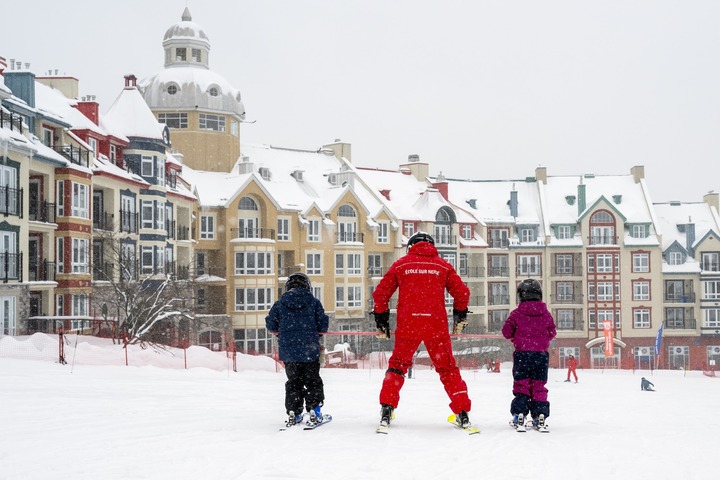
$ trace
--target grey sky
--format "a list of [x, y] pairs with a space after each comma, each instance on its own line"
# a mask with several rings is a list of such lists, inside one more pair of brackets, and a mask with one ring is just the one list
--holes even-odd
[[178, 21], [186, 4], [211, 41], [210, 66], [241, 91], [250, 124], [243, 125], [241, 141], [312, 149], [337, 138], [352, 143], [354, 164], [371, 167], [395, 168], [414, 152], [431, 165], [431, 176], [441, 172], [449, 178], [500, 179], [532, 177], [536, 165], [547, 166], [549, 175], [627, 174], [633, 165], [644, 164], [653, 201], [700, 201], [706, 192], [720, 189], [720, 1], [607, 1], [312, 0], [121, 0], [36, 0], [31, 6], [5, 0], [0, 5], [0, 56], [29, 63], [37, 75], [52, 69], [80, 78], [80, 95], [95, 94], [105, 112], [123, 87], [123, 75], [132, 72], [140, 79], [163, 69], [162, 37], [167, 28]]

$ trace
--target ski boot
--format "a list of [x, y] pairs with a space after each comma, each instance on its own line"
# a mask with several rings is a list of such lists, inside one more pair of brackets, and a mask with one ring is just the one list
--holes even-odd
[[386, 404], [382, 404], [381, 407], [381, 415], [380, 426], [389, 426], [390, 423], [394, 415], [393, 416], [394, 407]]
[[296, 415], [293, 411], [289, 411], [288, 414], [288, 418], [286, 422], [286, 427], [290, 427], [297, 424], [301, 423], [303, 418], [303, 414], [301, 413]]
[[517, 432], [526, 432], [525, 422], [525, 418], [524, 414], [517, 414], [519, 415], [514, 415], [511, 424], [511, 426], [513, 426]]
[[539, 431], [545, 433], [549, 432], [549, 430], [545, 422], [545, 415], [541, 413], [538, 417], [534, 418], [533, 419], [532, 423], [534, 428]]
[[458, 426], [462, 428], [466, 428], [471, 426], [467, 412], [463, 410], [458, 414], [456, 414], [456, 419], [455, 421]]
[[309, 411], [309, 418], [307, 422], [308, 425], [313, 426], [323, 422], [323, 416], [321, 412], [321, 406], [318, 405], [313, 409]]

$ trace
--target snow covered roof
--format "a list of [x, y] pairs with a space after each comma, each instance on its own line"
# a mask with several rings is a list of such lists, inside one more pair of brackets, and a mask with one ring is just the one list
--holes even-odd
[[[668, 203], [655, 203], [654, 207], [662, 232], [662, 247], [664, 251], [675, 242], [687, 250], [694, 248], [710, 231], [720, 235], [720, 226], [716, 212], [706, 202], [693, 202], [689, 203], [679, 202], [670, 202]], [[694, 225], [694, 234], [688, 238], [688, 224]]]
[[135, 137], [162, 140], [163, 136], [164, 125], [159, 123], [136, 87], [130, 86], [124, 88], [106, 114], [105, 119], [106, 124], [112, 126], [113, 130], [127, 137]]

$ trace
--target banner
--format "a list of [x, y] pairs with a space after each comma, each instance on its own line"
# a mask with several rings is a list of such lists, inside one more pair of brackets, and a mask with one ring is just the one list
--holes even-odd
[[655, 342], [654, 348], [655, 356], [658, 357], [660, 353], [661, 349], [662, 338], [663, 328], [663, 324], [661, 324], [656, 337]]
[[606, 357], [610, 357], [614, 355], [613, 333], [612, 330], [612, 321], [610, 320], [603, 321], [604, 339], [604, 353]]

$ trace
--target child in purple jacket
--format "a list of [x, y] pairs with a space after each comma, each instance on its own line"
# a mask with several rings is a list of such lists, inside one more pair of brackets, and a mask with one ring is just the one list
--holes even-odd
[[548, 391], [545, 385], [548, 377], [549, 355], [548, 351], [551, 340], [556, 336], [556, 329], [553, 317], [542, 300], [542, 288], [539, 282], [533, 279], [525, 279], [517, 287], [519, 306], [510, 313], [502, 328], [503, 336], [511, 341], [516, 349], [513, 355], [513, 390], [514, 398], [511, 403], [511, 413], [513, 417], [513, 426], [519, 431], [525, 431], [525, 419], [529, 413], [532, 417], [534, 427], [547, 432], [545, 420], [550, 414], [547, 397]]

